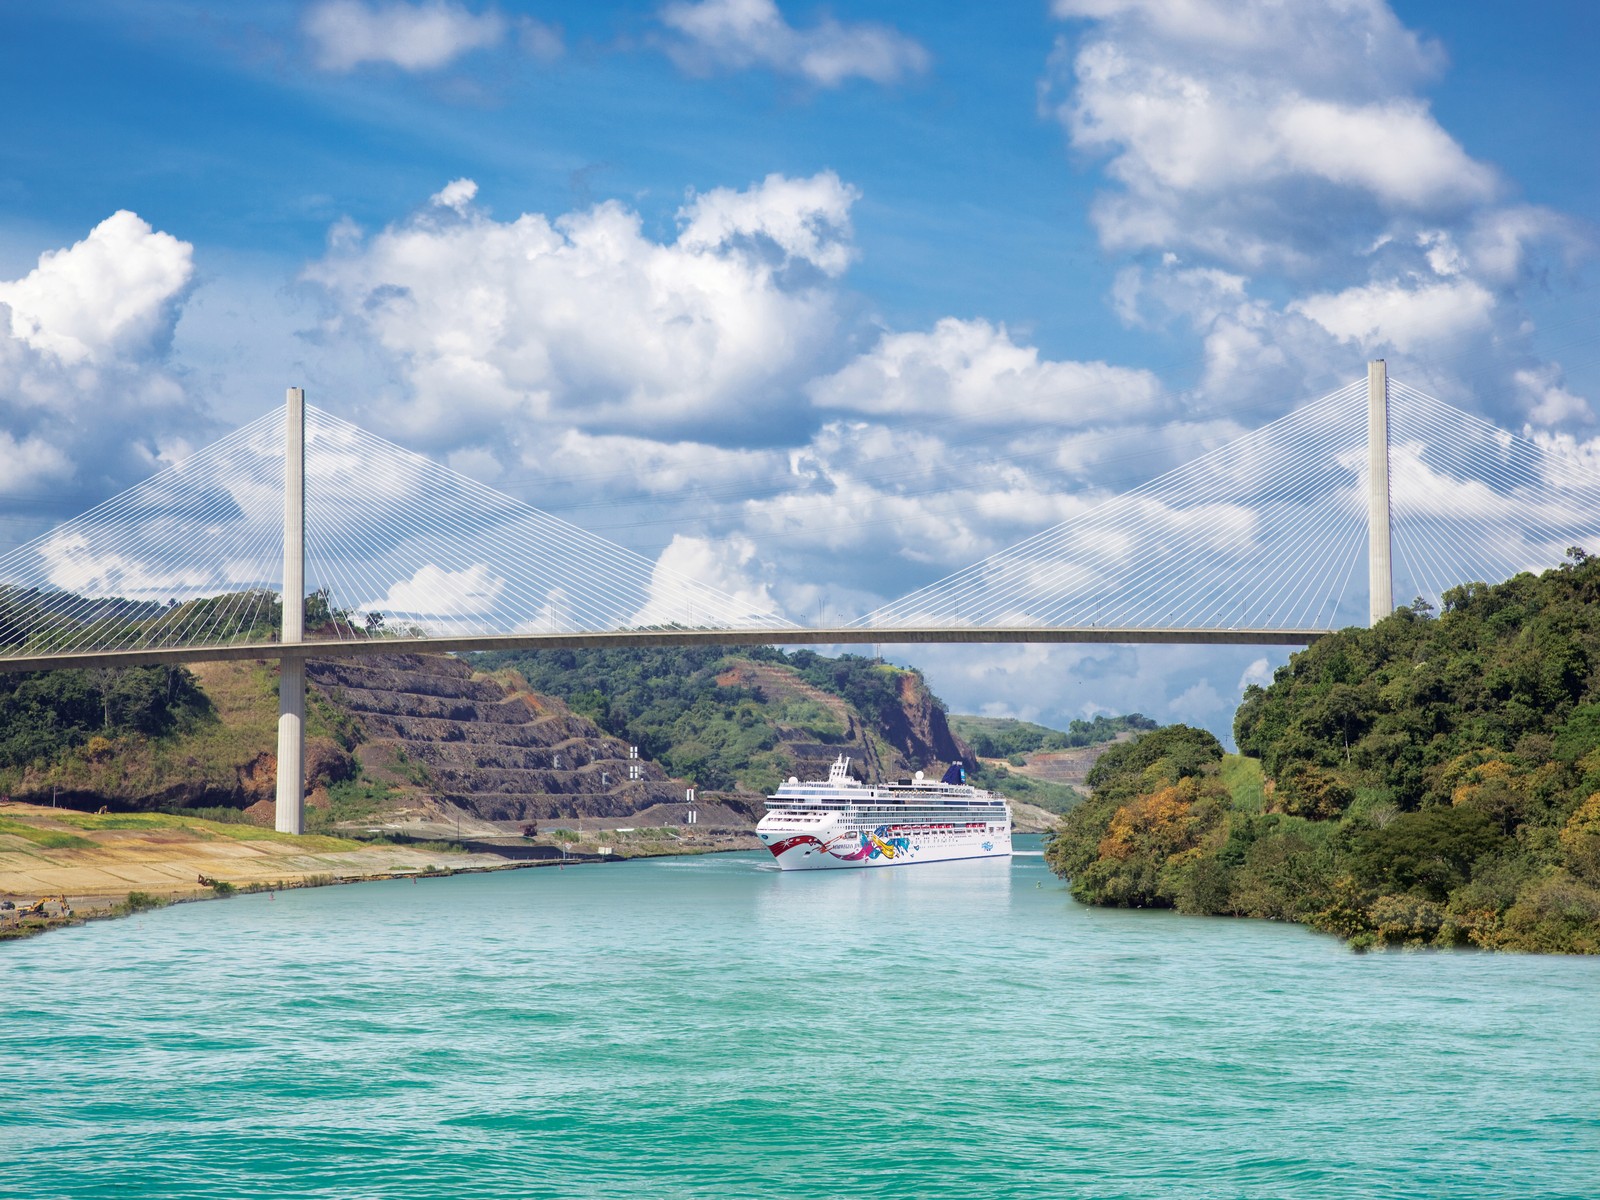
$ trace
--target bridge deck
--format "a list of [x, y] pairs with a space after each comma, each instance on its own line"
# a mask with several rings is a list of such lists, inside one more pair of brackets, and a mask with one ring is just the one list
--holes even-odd
[[354, 640], [309, 641], [292, 647], [276, 642], [55, 653], [0, 658], [0, 673], [79, 667], [110, 667], [285, 657], [290, 654], [319, 658], [515, 649], [582, 649], [690, 645], [844, 645], [1082, 643], [1263, 645], [1304, 646], [1332, 632], [1327, 630], [1115, 628], [1090, 626], [1065, 628], [981, 628], [917, 627], [884, 629], [796, 627], [728, 630], [672, 629], [409, 638], [391, 637]]

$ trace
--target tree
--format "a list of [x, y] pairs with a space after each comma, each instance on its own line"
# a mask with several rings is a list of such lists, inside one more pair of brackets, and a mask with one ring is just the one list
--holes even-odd
[[109, 730], [112, 725], [112, 708], [113, 698], [123, 673], [121, 668], [105, 667], [89, 669], [88, 674], [100, 698], [102, 706], [102, 730]]
[[1357, 840], [1353, 863], [1357, 877], [1382, 892], [1405, 892], [1414, 890], [1432, 900], [1443, 901], [1452, 889], [1467, 881], [1473, 862], [1498, 844], [1502, 838], [1491, 817], [1470, 808], [1438, 807], [1400, 815], [1384, 827], [1365, 831]]
[[1354, 800], [1354, 791], [1331, 771], [1307, 764], [1296, 764], [1286, 770], [1277, 782], [1277, 793], [1283, 810], [1286, 814], [1316, 821], [1330, 820], [1341, 816]]

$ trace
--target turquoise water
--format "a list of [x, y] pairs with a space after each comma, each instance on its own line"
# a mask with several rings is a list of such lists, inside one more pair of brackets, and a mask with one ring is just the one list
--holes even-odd
[[791, 1197], [1596, 1197], [1600, 1184], [1600, 961], [1468, 954], [1357, 955], [1297, 927], [1079, 907], [1035, 857], [826, 873], [780, 873], [750, 854], [317, 889], [186, 906], [1, 947], [0, 1194], [6, 1197]]

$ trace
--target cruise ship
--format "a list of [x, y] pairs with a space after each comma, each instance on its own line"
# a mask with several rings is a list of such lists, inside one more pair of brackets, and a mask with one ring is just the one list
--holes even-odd
[[849, 776], [849, 759], [840, 755], [825, 782], [801, 782], [793, 776], [767, 799], [767, 811], [756, 831], [783, 870], [884, 866], [1012, 855], [1011, 814], [1004, 798], [966, 784], [963, 766], [955, 762], [940, 781], [926, 779], [920, 770], [909, 780], [869, 787]]

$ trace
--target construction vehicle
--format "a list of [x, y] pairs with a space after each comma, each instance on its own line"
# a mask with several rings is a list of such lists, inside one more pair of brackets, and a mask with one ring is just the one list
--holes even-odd
[[30, 904], [22, 904], [17, 907], [17, 913], [18, 917], [32, 915], [50, 915], [44, 912], [47, 906], [53, 904], [59, 905], [63, 915], [70, 915], [71, 911], [65, 900], [64, 895], [42, 897]]

